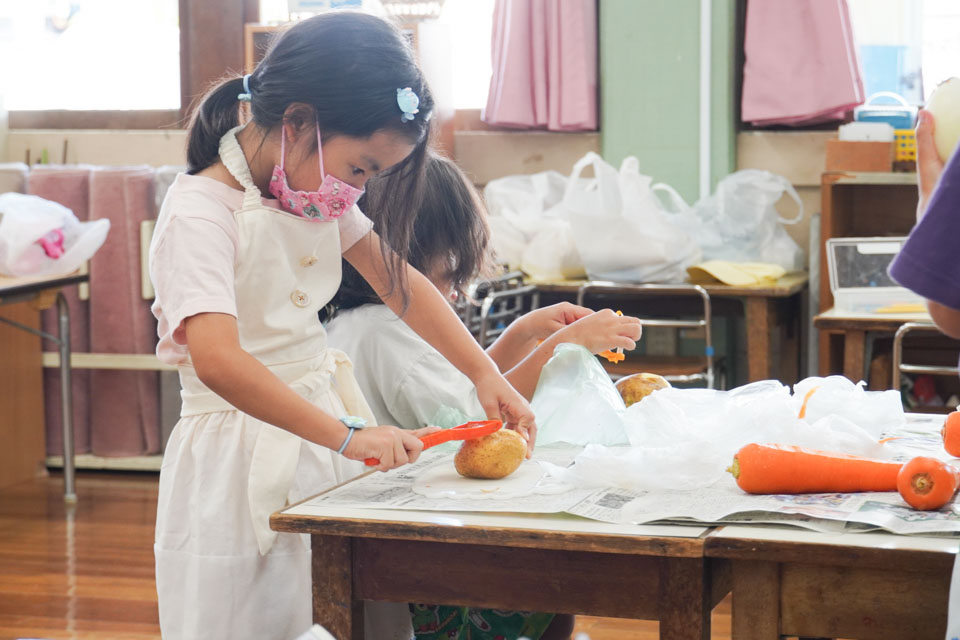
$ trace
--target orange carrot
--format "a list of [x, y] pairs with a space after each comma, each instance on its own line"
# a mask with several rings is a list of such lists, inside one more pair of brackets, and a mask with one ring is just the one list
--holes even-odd
[[735, 478], [739, 487], [748, 493], [759, 494], [789, 494], [835, 492], [842, 493], [872, 491], [894, 491], [897, 487], [897, 475], [902, 465], [896, 462], [872, 459], [839, 453], [819, 451], [790, 445], [754, 444], [743, 446], [734, 457], [733, 464], [727, 469]]
[[941, 432], [945, 450], [951, 455], [955, 457], [960, 457], [960, 411], [954, 411], [947, 416], [942, 427]]
[[919, 510], [933, 510], [941, 508], [952, 499], [960, 482], [960, 473], [950, 464], [930, 457], [918, 456], [906, 463], [899, 473], [897, 480], [897, 488], [902, 498], [912, 507]]

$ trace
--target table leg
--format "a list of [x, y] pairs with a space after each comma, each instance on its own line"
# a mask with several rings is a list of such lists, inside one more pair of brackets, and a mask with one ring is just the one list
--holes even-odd
[[312, 579], [313, 617], [314, 622], [323, 626], [338, 640], [364, 640], [363, 609], [363, 602], [354, 598], [353, 583], [353, 539], [346, 537], [336, 536], [312, 535]]
[[710, 636], [711, 615], [710, 590], [706, 588], [707, 578], [703, 558], [663, 558], [660, 565], [659, 626], [661, 640], [709, 640]]
[[843, 369], [844, 375], [854, 383], [861, 381], [864, 377], [865, 339], [865, 331], [859, 331], [847, 330], [844, 335], [844, 358]]
[[57, 292], [58, 321], [58, 340], [60, 360], [61, 404], [63, 437], [64, 495], [65, 502], [76, 502], [75, 483], [75, 474], [72, 383], [71, 376], [71, 343], [69, 310], [66, 299], [62, 292]]
[[775, 640], [779, 638], [780, 614], [780, 566], [774, 562], [751, 561], [734, 561], [733, 570], [732, 640]]
[[771, 374], [771, 331], [773, 327], [774, 310], [774, 300], [766, 297], [752, 297], [745, 300], [746, 343], [748, 362], [748, 382], [754, 382], [778, 377]]

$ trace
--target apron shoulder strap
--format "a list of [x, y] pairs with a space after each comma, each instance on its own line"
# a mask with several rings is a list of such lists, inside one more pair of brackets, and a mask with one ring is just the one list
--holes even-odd
[[227, 132], [220, 140], [219, 151], [220, 158], [229, 172], [244, 188], [245, 192], [243, 204], [243, 209], [261, 206], [261, 193], [253, 182], [247, 162], [242, 150], [236, 138], [236, 134], [243, 126], [238, 126]]

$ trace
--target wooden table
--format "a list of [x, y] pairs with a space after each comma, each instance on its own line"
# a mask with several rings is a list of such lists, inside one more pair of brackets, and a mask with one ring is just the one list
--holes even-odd
[[[839, 372], [854, 382], [868, 379], [867, 370], [870, 358], [868, 352], [870, 334], [893, 336], [901, 325], [907, 322], [933, 322], [927, 313], [902, 313], [898, 314], [842, 312], [832, 308], [814, 317], [814, 326], [821, 332], [820, 349], [820, 372], [823, 376]], [[842, 336], [843, 344], [842, 351], [832, 348], [828, 336], [830, 334]]]
[[736, 640], [774, 640], [784, 636], [795, 636], [873, 640], [943, 640], [946, 630], [948, 593], [953, 564], [960, 544], [957, 539], [895, 535], [883, 533], [824, 534], [792, 528], [748, 526], [727, 526], [708, 534], [705, 547], [707, 557], [732, 561], [733, 594], [732, 637]]
[[60, 356], [61, 407], [62, 415], [64, 470], [64, 499], [69, 502], [76, 502], [73, 430], [73, 414], [70, 347], [70, 322], [69, 311], [66, 300], [61, 291], [62, 287], [78, 284], [88, 281], [90, 275], [78, 272], [66, 275], [32, 278], [22, 278], [0, 277], [0, 305], [31, 300], [38, 310], [43, 310], [56, 304], [58, 309], [58, 332], [56, 336], [7, 318], [0, 317], [0, 321], [20, 329], [47, 339], [58, 345]]
[[706, 560], [702, 554], [706, 529], [698, 527], [614, 525], [563, 514], [514, 514], [395, 511], [311, 506], [308, 501], [271, 516], [271, 527], [277, 530], [312, 534], [314, 621], [328, 628], [339, 640], [363, 639], [362, 600], [449, 604], [660, 620], [660, 638], [689, 640], [710, 638], [710, 611], [729, 591], [729, 566], [726, 560]]
[[[806, 325], [801, 313], [793, 313], [782, 308], [784, 302], [806, 290], [809, 278], [807, 272], [789, 273], [771, 284], [747, 286], [732, 286], [719, 283], [702, 285], [713, 298], [732, 298], [742, 301], [746, 332], [746, 345], [748, 364], [748, 382], [780, 378], [779, 363], [775, 362], [773, 333], [793, 322], [797, 324], [798, 333], [802, 333]], [[526, 281], [545, 293], [558, 293], [575, 295], [578, 288], [588, 280], [543, 280], [533, 279]]]

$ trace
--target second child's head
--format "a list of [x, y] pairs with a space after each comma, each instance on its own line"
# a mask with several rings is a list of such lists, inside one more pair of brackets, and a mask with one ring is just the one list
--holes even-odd
[[[415, 221], [407, 255], [409, 264], [426, 275], [443, 294], [452, 299], [461, 294], [472, 279], [487, 272], [490, 266], [489, 233], [485, 210], [479, 195], [467, 176], [449, 159], [430, 153], [425, 166], [424, 197]], [[380, 178], [370, 182], [360, 203], [361, 207], [374, 222], [375, 229], [389, 246], [396, 248], [402, 240], [393, 236], [383, 224], [390, 216], [387, 186]], [[344, 310], [380, 300], [359, 274], [345, 261], [341, 289], [333, 301], [335, 308]]]

